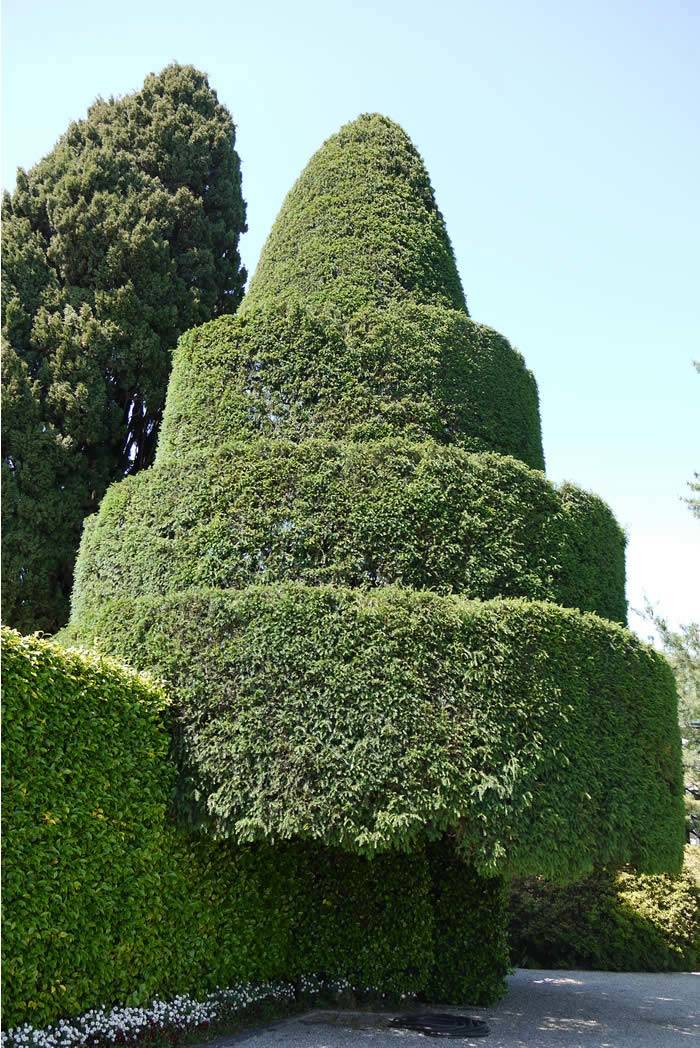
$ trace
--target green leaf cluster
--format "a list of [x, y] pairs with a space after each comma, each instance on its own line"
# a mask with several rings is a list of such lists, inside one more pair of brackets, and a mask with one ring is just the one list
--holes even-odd
[[688, 845], [682, 872], [676, 877], [601, 870], [576, 885], [565, 887], [534, 879], [515, 880], [510, 893], [510, 935], [513, 962], [519, 965], [537, 968], [571, 968], [622, 971], [695, 971], [700, 963], [700, 849]]
[[[435, 945], [441, 910], [433, 895], [430, 861], [426, 853], [382, 855], [374, 861], [304, 841], [242, 846], [195, 835], [175, 825], [169, 815], [175, 770], [169, 755], [168, 709], [160, 688], [110, 659], [73, 652], [3, 629], [4, 774], [3, 779], [3, 1024], [9, 1027], [25, 1022], [41, 1026], [101, 1004], [146, 1004], [157, 995], [202, 994], [219, 986], [323, 972], [392, 994], [424, 992], [432, 984], [442, 955]], [[490, 934], [495, 944], [487, 953], [490, 982], [459, 961], [465, 987], [485, 1000], [500, 994], [507, 961], [501, 940], [506, 925], [503, 905], [471, 913], [465, 948], [475, 952]], [[457, 876], [472, 901], [494, 888], [461, 861]]]
[[95, 510], [111, 481], [152, 463], [174, 347], [182, 331], [237, 308], [245, 280], [237, 246], [246, 219], [233, 121], [202, 74], [192, 67], [173, 64], [146, 79], [140, 91], [120, 99], [97, 100], [84, 119], [71, 124], [50, 154], [28, 172], [18, 171], [16, 190], [3, 201], [3, 369], [7, 385], [3, 395], [3, 620], [26, 631], [39, 628], [51, 633], [66, 621], [74, 560], [84, 517]]

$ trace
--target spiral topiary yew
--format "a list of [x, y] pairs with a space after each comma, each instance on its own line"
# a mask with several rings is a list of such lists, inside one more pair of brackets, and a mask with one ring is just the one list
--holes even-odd
[[[401, 128], [373, 114], [343, 127], [313, 158], [285, 201], [240, 311], [185, 334], [176, 355], [154, 467], [113, 487], [85, 531], [77, 568], [72, 620], [65, 637], [158, 673], [170, 686], [176, 704], [180, 810], [213, 832], [240, 842], [305, 839], [365, 855], [422, 848], [439, 839], [463, 859], [465, 891], [478, 898], [478, 879], [515, 871], [572, 879], [598, 864], [630, 863], [651, 871], [677, 868], [683, 855], [683, 810], [674, 684], [663, 660], [624, 629], [624, 536], [603, 502], [572, 487], [557, 489], [544, 478], [536, 385], [522, 358], [503, 337], [469, 318], [450, 243], [422, 161]], [[465, 997], [470, 978], [456, 971], [453, 947], [429, 984], [434, 996]], [[483, 947], [491, 996], [503, 967], [502, 950]], [[443, 892], [453, 910], [458, 876]]]

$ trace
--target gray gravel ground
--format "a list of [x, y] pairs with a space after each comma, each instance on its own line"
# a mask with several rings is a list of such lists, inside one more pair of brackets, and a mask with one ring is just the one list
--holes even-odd
[[351, 1046], [379, 1048], [424, 1048], [443, 1043], [488, 1048], [670, 1048], [700, 1044], [700, 974], [637, 974], [597, 972], [519, 970], [509, 979], [509, 993], [493, 1008], [434, 1009], [455, 1011], [486, 1019], [491, 1031], [487, 1037], [467, 1040], [431, 1039], [420, 1034], [390, 1030], [384, 1026], [388, 1014], [331, 1011], [313, 1012], [260, 1029], [216, 1042], [216, 1048], [244, 1044], [249, 1048], [340, 1048]]

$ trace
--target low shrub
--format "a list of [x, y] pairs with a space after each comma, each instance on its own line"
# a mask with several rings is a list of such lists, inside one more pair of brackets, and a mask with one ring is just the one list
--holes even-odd
[[512, 960], [516, 965], [534, 968], [569, 968], [623, 971], [695, 971], [700, 965], [700, 848], [687, 846], [683, 871], [676, 877], [600, 871], [578, 883], [565, 887], [534, 879], [516, 880], [510, 888], [510, 936]]

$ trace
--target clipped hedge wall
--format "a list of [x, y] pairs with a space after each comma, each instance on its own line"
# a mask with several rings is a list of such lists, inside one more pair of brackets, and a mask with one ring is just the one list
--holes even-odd
[[146, 1002], [157, 993], [209, 988], [240, 977], [261, 976], [285, 970], [288, 931], [271, 903], [283, 887], [283, 875], [269, 849], [244, 849], [192, 839], [165, 820], [175, 779], [164, 722], [165, 704], [159, 689], [109, 660], [69, 652], [3, 629], [3, 1016], [6, 1027], [25, 1021], [39, 1026], [104, 1002]]
[[[231, 443], [189, 459], [185, 477], [180, 462], [167, 462], [111, 488], [86, 527], [76, 572], [72, 614], [79, 620], [87, 608], [124, 594], [163, 595], [193, 587], [242, 588], [252, 583], [284, 580], [372, 587], [395, 583], [482, 599], [503, 595], [549, 600], [625, 622], [624, 536], [607, 507], [592, 495], [569, 488], [560, 494], [541, 474], [506, 456], [469, 454], [456, 448], [394, 440], [363, 444], [310, 441], [297, 445], [284, 440]], [[586, 532], [587, 512], [592, 524]]]
[[[110, 980], [116, 951], [122, 976], [126, 966], [153, 962], [135, 934], [139, 925], [148, 929], [153, 919], [152, 900], [159, 896], [162, 864], [160, 830], [173, 776], [167, 765], [168, 740], [162, 726], [164, 705], [161, 693], [134, 675], [104, 660], [60, 654], [40, 642], [3, 630], [3, 934], [4, 1016], [9, 1025], [22, 1019], [43, 1021], [78, 1010], [84, 1002], [96, 1000]], [[120, 943], [100, 934], [99, 929], [121, 926], [126, 930]], [[117, 984], [128, 993], [135, 987]]]
[[[8, 1028], [24, 1022], [40, 1027], [101, 1004], [145, 1004], [158, 995], [198, 994], [246, 980], [295, 979], [312, 972], [348, 978], [357, 986], [411, 994], [428, 989], [437, 949], [430, 866], [426, 854], [388, 854], [371, 861], [305, 841], [241, 846], [184, 831], [168, 818], [175, 774], [164, 724], [168, 709], [157, 686], [110, 660], [69, 651], [3, 629], [3, 1025]], [[506, 929], [503, 906], [473, 920], [480, 937], [491, 927], [494, 940]], [[460, 863], [463, 910], [479, 898], [481, 878]], [[505, 959], [496, 949], [492, 956], [491, 999], [502, 993]], [[484, 995], [484, 982], [465, 973], [466, 995]], [[478, 947], [465, 938], [469, 955]]]
[[304, 971], [356, 973], [355, 984], [380, 988], [391, 993], [419, 993], [436, 1002], [460, 1004], [491, 1004], [504, 994], [504, 975], [509, 971], [506, 886], [502, 877], [480, 877], [456, 854], [454, 837], [448, 835], [410, 854], [392, 852], [376, 856], [372, 861], [336, 848], [296, 848], [308, 857], [309, 866], [303, 880], [304, 891], [312, 894], [297, 907], [308, 916], [295, 933], [295, 945]]
[[281, 583], [238, 591], [192, 591], [178, 596], [107, 601], [67, 631], [67, 637], [134, 660], [139, 667], [156, 671], [173, 686], [190, 784], [180, 802], [198, 793], [197, 816], [240, 841], [304, 837], [368, 854], [419, 845], [428, 834], [459, 826], [461, 851], [484, 873], [515, 871], [563, 877], [579, 877], [596, 865], [628, 862], [652, 872], [681, 865], [684, 825], [676, 692], [667, 661], [622, 628], [591, 615], [520, 599], [477, 602], [390, 587], [372, 591]]
[[[277, 853], [294, 855], [297, 873], [292, 913], [305, 916], [294, 921], [293, 954], [295, 971], [321, 973], [330, 976], [340, 973], [348, 977], [359, 987], [374, 987], [393, 994], [425, 992], [430, 980], [436, 949], [430, 866], [423, 850], [410, 855], [394, 852], [378, 856], [372, 861], [336, 848], [327, 848], [297, 842], [277, 845]], [[504, 906], [488, 916], [504, 935], [507, 930], [507, 912]], [[483, 881], [462, 865], [465, 888], [461, 902], [466, 904], [470, 884], [480, 885]], [[500, 995], [507, 963], [501, 962], [500, 980], [492, 999]], [[489, 960], [497, 964], [499, 959], [489, 955]]]
[[565, 888], [536, 879], [514, 881], [510, 893], [510, 934], [513, 961], [516, 965], [537, 968], [571, 968], [622, 971], [694, 971], [700, 967], [700, 848], [687, 846], [683, 871], [678, 877], [643, 875], [626, 872], [599, 871], [583, 881]]
[[430, 439], [475, 450], [510, 454], [539, 469], [544, 468], [536, 382], [520, 354], [497, 332], [470, 319], [464, 311], [396, 302], [381, 310], [366, 309], [346, 320], [332, 320], [309, 312], [306, 305], [274, 303], [230, 317], [222, 317], [184, 334], [176, 350], [157, 456], [159, 462], [235, 438], [278, 437], [298, 441], [314, 437], [363, 441], [399, 436], [418, 441]]

